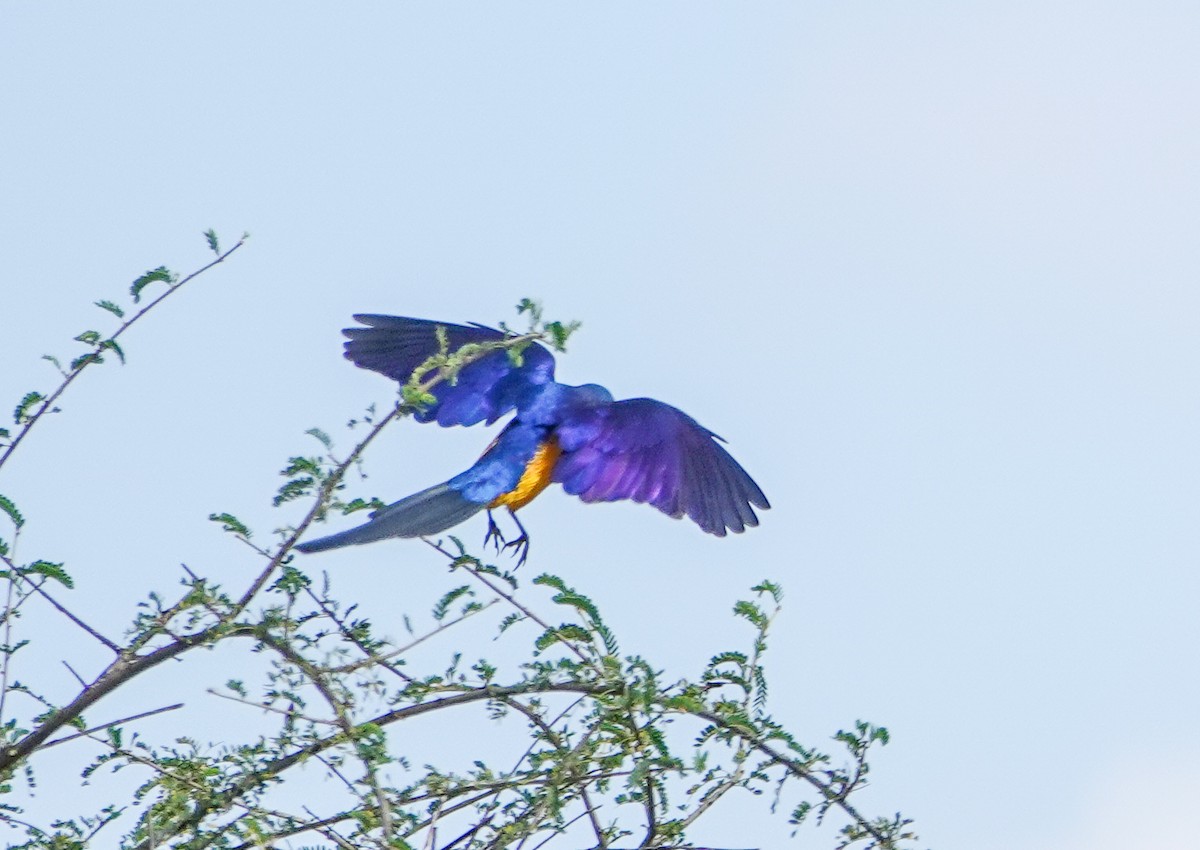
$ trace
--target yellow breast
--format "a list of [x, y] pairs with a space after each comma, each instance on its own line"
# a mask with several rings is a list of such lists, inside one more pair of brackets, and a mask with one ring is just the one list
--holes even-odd
[[514, 489], [498, 497], [488, 505], [489, 509], [505, 506], [514, 512], [528, 504], [550, 484], [554, 467], [561, 453], [561, 449], [552, 437], [540, 445], [528, 463], [522, 475]]

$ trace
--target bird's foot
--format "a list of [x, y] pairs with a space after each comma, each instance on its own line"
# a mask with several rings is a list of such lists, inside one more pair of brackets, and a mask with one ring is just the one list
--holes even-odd
[[523, 534], [514, 540], [505, 542], [503, 546], [503, 550], [514, 549], [518, 550], [514, 554], [518, 559], [514, 569], [520, 568], [526, 561], [528, 556], [530, 543], [527, 534]]
[[523, 526], [512, 511], [509, 512], [520, 532], [520, 536], [511, 540], [507, 540], [500, 530], [490, 510], [488, 510], [488, 526], [484, 540], [485, 547], [490, 543], [494, 544], [497, 555], [510, 549], [515, 549], [514, 556], [518, 559], [514, 570], [524, 564], [528, 557], [529, 547], [529, 538]]
[[508, 544], [489, 510], [488, 513], [488, 526], [484, 540], [484, 548], [490, 543], [494, 544], [497, 554], [501, 551], [502, 546], [507, 547]]

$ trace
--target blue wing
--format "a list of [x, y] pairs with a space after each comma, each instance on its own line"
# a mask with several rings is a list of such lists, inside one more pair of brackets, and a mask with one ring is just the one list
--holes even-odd
[[681, 411], [665, 403], [643, 398], [585, 407], [567, 412], [555, 432], [563, 452], [555, 469], [554, 479], [568, 492], [587, 502], [626, 500], [648, 503], [674, 518], [689, 516], [706, 532], [723, 537], [728, 529], [738, 533], [759, 523], [752, 506], [767, 510], [769, 503], [759, 486], [717, 441], [721, 439]]
[[[505, 351], [497, 350], [461, 370], [455, 383], [443, 382], [432, 390], [436, 402], [414, 416], [420, 422], [434, 421], [443, 426], [475, 424], [484, 421], [490, 424], [514, 409], [519, 410], [531, 402], [554, 377], [554, 358], [547, 349], [535, 343], [524, 349], [522, 365], [516, 367]], [[440, 351], [435, 328], [445, 327], [450, 352], [466, 344], [497, 341], [505, 338], [504, 332], [476, 324], [466, 326], [421, 319], [359, 313], [354, 319], [366, 326], [345, 329], [345, 356], [356, 365], [382, 374], [402, 383], [407, 382], [413, 371], [429, 357]]]

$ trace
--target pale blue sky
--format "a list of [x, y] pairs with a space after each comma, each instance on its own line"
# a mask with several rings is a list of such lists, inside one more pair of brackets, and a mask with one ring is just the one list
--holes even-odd
[[[528, 574], [550, 569], [594, 595], [624, 640], [681, 676], [744, 635], [727, 613], [732, 600], [765, 575], [783, 583], [789, 599], [772, 647], [772, 703], [779, 718], [813, 743], [860, 716], [891, 727], [895, 743], [879, 755], [864, 806], [912, 815], [927, 847], [1050, 850], [1191, 847], [1177, 825], [1200, 791], [1200, 747], [1188, 731], [1200, 714], [1198, 537], [1200, 122], [1200, 6], [1181, 2], [535, 4], [7, 3], [0, 14], [0, 404], [52, 380], [39, 355], [103, 318], [90, 301], [120, 295], [136, 273], [163, 262], [182, 272], [205, 261], [201, 230], [254, 237], [232, 264], [203, 280], [128, 340], [129, 366], [91, 375], [0, 481], [31, 518], [25, 551], [73, 565], [83, 594], [105, 594], [107, 624], [126, 622], [138, 588], [173, 585], [180, 560], [237, 582], [243, 556], [204, 519], [228, 509], [265, 531], [286, 520], [268, 507], [278, 469], [313, 424], [332, 430], [392, 388], [340, 360], [338, 331], [355, 311], [496, 322], [524, 295], [541, 297], [552, 316], [585, 321], [558, 374], [674, 403], [726, 438], [774, 503], [759, 529], [720, 541], [641, 506], [586, 506], [553, 490], [523, 515], [536, 540]], [[325, 558], [336, 579], [392, 620], [451, 581], [420, 543], [387, 543]], [[371, 487], [391, 499], [459, 472], [490, 438], [480, 430], [397, 429], [373, 454]], [[782, 818], [750, 828], [730, 811], [715, 819], [712, 839], [780, 846]], [[187, 676], [218, 685], [229, 671], [198, 658]], [[763, 802], [745, 800], [741, 817], [760, 821]], [[802, 845], [829, 845], [830, 829]]]

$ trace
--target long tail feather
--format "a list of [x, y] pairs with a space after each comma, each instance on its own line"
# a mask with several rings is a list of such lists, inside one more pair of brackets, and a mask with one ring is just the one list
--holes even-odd
[[436, 534], [459, 524], [485, 508], [485, 504], [469, 501], [458, 491], [443, 483], [411, 495], [374, 513], [367, 523], [352, 529], [297, 545], [296, 549], [306, 554], [352, 545], [358, 545], [393, 537], [410, 538]]

